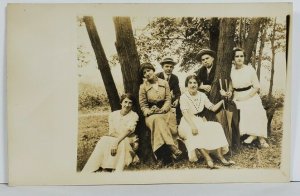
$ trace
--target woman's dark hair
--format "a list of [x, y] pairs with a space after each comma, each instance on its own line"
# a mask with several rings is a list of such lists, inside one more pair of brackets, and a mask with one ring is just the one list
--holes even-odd
[[150, 63], [145, 63], [141, 64], [139, 71], [142, 78], [143, 78], [143, 73], [144, 69], [152, 69], [155, 73], [155, 69], [154, 66]]
[[121, 95], [120, 100], [121, 105], [123, 101], [126, 97], [127, 98], [132, 101], [132, 103], [133, 107], [136, 103], [136, 100], [134, 96], [130, 93], [125, 93]]
[[199, 87], [200, 85], [200, 84], [199, 80], [198, 80], [196, 75], [191, 75], [187, 76], [187, 77], [185, 81], [185, 87], [189, 86], [188, 85], [189, 80], [194, 79], [195, 79]]
[[237, 48], [233, 48], [232, 55], [232, 60], [236, 59], [235, 58], [235, 55], [237, 51], [239, 51], [243, 52], [244, 58], [246, 55], [244, 49], [236, 47]]

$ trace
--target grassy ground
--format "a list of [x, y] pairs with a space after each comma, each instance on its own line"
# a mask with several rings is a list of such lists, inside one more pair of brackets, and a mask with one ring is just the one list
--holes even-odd
[[108, 113], [105, 113], [102, 115], [95, 113], [90, 114], [92, 115], [86, 114], [79, 115], [79, 122], [78, 129], [79, 127], [78, 139], [77, 160], [77, 171], [81, 171], [84, 165], [88, 159], [92, 152], [100, 137], [108, 133]]
[[[269, 148], [264, 148], [260, 149], [257, 142], [255, 142], [251, 145], [242, 145], [240, 149], [232, 153], [232, 155], [226, 155], [227, 158], [236, 162], [237, 163], [230, 168], [278, 168], [280, 167], [281, 152], [282, 127], [282, 109], [275, 112], [272, 123], [272, 131], [270, 137], [268, 138]], [[78, 153], [77, 158], [78, 162], [77, 167], [77, 171], [81, 171], [83, 167], [93, 150], [100, 137], [108, 133], [108, 111], [100, 112], [102, 113], [93, 111], [80, 113], [79, 118], [78, 148]], [[204, 168], [206, 167], [203, 160], [201, 160], [197, 163], [191, 163], [186, 160], [181, 160], [181, 161], [167, 165], [163, 165], [162, 163], [142, 164], [132, 166], [126, 169], [137, 170], [162, 169], [176, 169], [199, 168]], [[216, 166], [223, 167], [220, 163], [216, 162]]]

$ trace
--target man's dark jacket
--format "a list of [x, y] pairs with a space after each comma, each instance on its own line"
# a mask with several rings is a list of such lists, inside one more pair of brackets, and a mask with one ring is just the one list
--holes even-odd
[[[181, 92], [179, 86], [179, 80], [177, 76], [173, 74], [172, 73], [168, 82], [169, 83], [170, 91], [172, 91], [174, 96], [174, 99], [172, 99], [173, 102], [175, 99], [179, 99], [181, 95]], [[165, 80], [164, 75], [164, 74], [165, 73], [161, 72], [157, 74], [157, 78], [158, 77], [162, 79]]]
[[[224, 131], [225, 129], [225, 134], [228, 140], [232, 140], [227, 142], [234, 148], [240, 146], [240, 140], [239, 119], [239, 112], [236, 107], [235, 103], [232, 101], [228, 101], [226, 102], [227, 110], [232, 112], [233, 113], [231, 125], [232, 129], [232, 134], [226, 133], [228, 128], [227, 125], [224, 125], [224, 122], [219, 122], [222, 124]], [[206, 67], [202, 66], [199, 70], [195, 72], [198, 80], [199, 80], [200, 84], [202, 83], [205, 85], [212, 85], [212, 84], [214, 80], [216, 68], [216, 65], [213, 65], [209, 74], [208, 75]], [[215, 116], [216, 115], [212, 112], [204, 108], [203, 113], [206, 118], [211, 121], [218, 121]], [[209, 97], [209, 93], [208, 93], [203, 90], [199, 90], [203, 92]], [[219, 84], [218, 86], [218, 90], [220, 90]], [[223, 119], [227, 117], [225, 116], [224, 115]], [[228, 78], [228, 81], [230, 81], [230, 78]], [[223, 84], [225, 88], [224, 82], [223, 80]], [[221, 100], [221, 95], [220, 98]]]
[[208, 75], [206, 67], [204, 66], [201, 67], [196, 73], [198, 79], [201, 85], [202, 82], [205, 85], [212, 85], [212, 83], [214, 79], [216, 67], [215, 64], [211, 69], [210, 73]]

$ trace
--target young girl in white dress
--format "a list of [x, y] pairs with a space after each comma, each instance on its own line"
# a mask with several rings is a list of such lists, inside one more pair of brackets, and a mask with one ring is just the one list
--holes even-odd
[[265, 139], [267, 136], [267, 118], [265, 109], [263, 107], [261, 99], [258, 94], [260, 86], [255, 70], [252, 66], [246, 65], [244, 63], [245, 54], [243, 50], [239, 48], [233, 49], [233, 55], [234, 65], [231, 70], [231, 77], [233, 89], [234, 89], [233, 100], [236, 103], [237, 107], [240, 111], [240, 134], [242, 135], [246, 134], [250, 136], [243, 142], [250, 144], [258, 138], [260, 143], [262, 147], [269, 147]]
[[132, 107], [134, 103], [134, 97], [128, 93], [121, 96], [121, 110], [113, 111], [109, 116], [109, 135], [101, 137], [87, 162], [82, 171], [83, 172], [92, 172], [97, 171], [100, 167], [100, 170], [114, 171], [122, 171], [123, 169], [134, 161], [139, 161], [135, 153], [136, 148], [138, 147], [137, 138], [135, 134], [133, 134], [138, 120], [138, 115], [132, 111]]
[[[215, 111], [223, 105], [224, 101], [222, 100], [214, 105], [212, 104], [204, 93], [198, 91], [199, 83], [195, 75], [191, 75], [186, 78], [185, 85], [187, 87], [187, 91], [181, 95], [180, 100], [180, 106], [183, 116], [179, 125], [178, 130], [179, 135], [183, 140], [185, 144], [188, 151], [188, 156], [190, 161], [194, 162], [198, 160], [198, 155], [203, 155], [209, 168], [215, 168], [213, 161], [209, 154], [212, 151], [216, 151], [217, 158], [225, 165], [229, 165], [235, 162], [227, 161], [222, 155], [228, 152], [228, 143], [225, 136], [224, 131], [220, 123], [205, 120], [201, 113], [205, 107], [211, 111]], [[226, 149], [225, 151], [222, 149]]]

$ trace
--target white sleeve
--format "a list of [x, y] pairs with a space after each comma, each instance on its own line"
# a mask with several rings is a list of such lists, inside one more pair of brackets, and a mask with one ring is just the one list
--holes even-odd
[[135, 130], [137, 123], [137, 122], [139, 118], [139, 116], [134, 112], [132, 112], [132, 115], [131, 113], [130, 118], [127, 124], [127, 126], [128, 130], [133, 131]]
[[115, 129], [113, 125], [114, 124], [113, 120], [114, 112], [111, 112], [109, 115], [108, 121], [109, 127], [109, 134], [115, 132]]
[[188, 101], [185, 94], [182, 94], [180, 97], [180, 108], [182, 112], [187, 111], [189, 110], [189, 106]]

